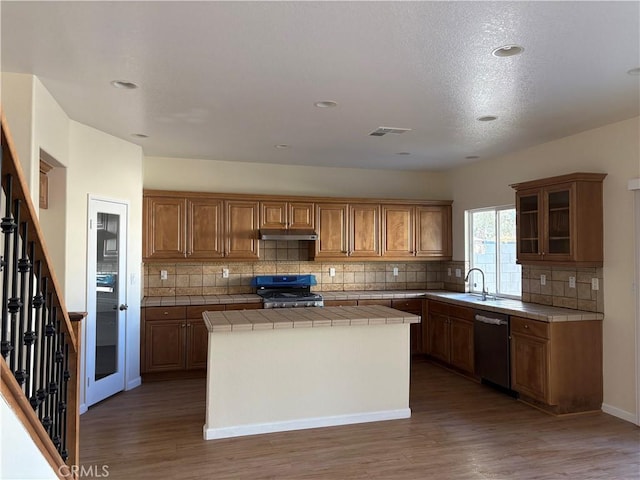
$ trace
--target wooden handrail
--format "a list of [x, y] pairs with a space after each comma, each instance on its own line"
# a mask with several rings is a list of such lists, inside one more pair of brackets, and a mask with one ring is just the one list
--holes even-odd
[[70, 316], [67, 311], [62, 293], [51, 262], [41, 228], [4, 114], [0, 108], [1, 136], [1, 177], [6, 209], [0, 213], [0, 237], [3, 241], [4, 250], [0, 252], [0, 267], [2, 291], [2, 354], [0, 362], [1, 393], [8, 403], [58, 477], [62, 479], [76, 478], [75, 469], [67, 467], [79, 464], [79, 406], [80, 370], [79, 343], [82, 319], [87, 315], [83, 311]]

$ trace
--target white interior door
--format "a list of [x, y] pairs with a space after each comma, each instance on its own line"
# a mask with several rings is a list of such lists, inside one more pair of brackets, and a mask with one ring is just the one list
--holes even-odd
[[88, 257], [87, 261], [88, 279], [87, 292], [86, 355], [86, 405], [90, 406], [124, 389], [125, 385], [125, 330], [127, 310], [126, 285], [128, 205], [120, 202], [89, 197], [89, 206]]

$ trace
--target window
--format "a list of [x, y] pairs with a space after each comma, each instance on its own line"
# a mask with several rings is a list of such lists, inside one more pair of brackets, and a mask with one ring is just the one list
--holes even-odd
[[[470, 268], [480, 268], [485, 274], [486, 289], [490, 292], [503, 296], [521, 297], [521, 267], [516, 262], [516, 214], [513, 206], [472, 210], [468, 211], [468, 256]], [[469, 291], [481, 293], [482, 287], [481, 278], [477, 272], [473, 272], [469, 279]]]

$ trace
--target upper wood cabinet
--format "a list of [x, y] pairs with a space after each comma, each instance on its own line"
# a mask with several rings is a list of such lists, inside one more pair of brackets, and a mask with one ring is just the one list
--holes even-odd
[[196, 259], [205, 260], [227, 258], [238, 260], [258, 260], [259, 244], [257, 237], [259, 210], [258, 202], [200, 197], [196, 196], [192, 198], [167, 195], [168, 196], [144, 196], [143, 250], [145, 259], [156, 259], [169, 260]]
[[450, 258], [452, 254], [451, 214], [451, 205], [416, 206], [408, 205], [382, 205], [382, 256], [386, 257], [402, 259], [406, 257], [422, 257], [442, 259]]
[[314, 214], [314, 203], [310, 202], [265, 201], [260, 201], [260, 228], [271, 229], [315, 229]]
[[602, 183], [607, 174], [583, 173], [571, 174], [512, 185], [516, 192], [517, 252], [518, 263], [531, 264], [568, 264], [582, 266], [603, 266], [603, 208]]
[[411, 257], [415, 256], [415, 207], [410, 205], [382, 205], [382, 255], [392, 257]]
[[259, 227], [259, 202], [236, 200], [227, 200], [225, 203], [226, 244], [225, 251], [225, 257], [229, 259], [240, 260], [258, 260], [259, 256], [258, 225]]
[[344, 203], [318, 203], [316, 206], [316, 225], [318, 237], [315, 243], [315, 258], [321, 258], [326, 257], [339, 258], [348, 256], [348, 204]]
[[380, 256], [381, 252], [380, 241], [380, 206], [375, 204], [349, 204], [349, 215], [348, 256], [353, 257], [373, 257]]
[[372, 204], [318, 203], [316, 207], [316, 224], [318, 236], [316, 243], [315, 258], [342, 258], [351, 257], [368, 258], [380, 256], [380, 205]]
[[191, 199], [187, 201], [187, 257], [202, 259], [220, 258], [224, 256], [223, 219], [223, 201], [216, 199]]
[[416, 207], [416, 244], [415, 251], [417, 257], [431, 257], [440, 258], [452, 256], [452, 234], [451, 229], [452, 213], [452, 209], [450, 205], [443, 206], [420, 206]]
[[314, 259], [403, 261], [408, 260], [451, 259], [451, 202], [426, 201], [418, 202], [399, 200], [395, 203], [364, 199], [339, 199], [308, 197], [253, 196], [145, 190], [143, 200], [143, 260], [218, 260], [259, 261], [259, 229], [315, 230], [319, 239], [309, 244]]
[[143, 203], [144, 213], [143, 244], [144, 257], [150, 259], [170, 259], [186, 257], [187, 203], [186, 198], [158, 196], [160, 197], [144, 197]]

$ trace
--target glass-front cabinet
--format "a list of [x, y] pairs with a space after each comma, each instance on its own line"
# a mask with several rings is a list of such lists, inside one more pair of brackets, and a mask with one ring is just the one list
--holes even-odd
[[605, 174], [577, 173], [512, 185], [516, 192], [517, 249], [518, 263], [577, 264], [585, 266], [602, 266], [602, 229], [603, 223], [602, 184]]

